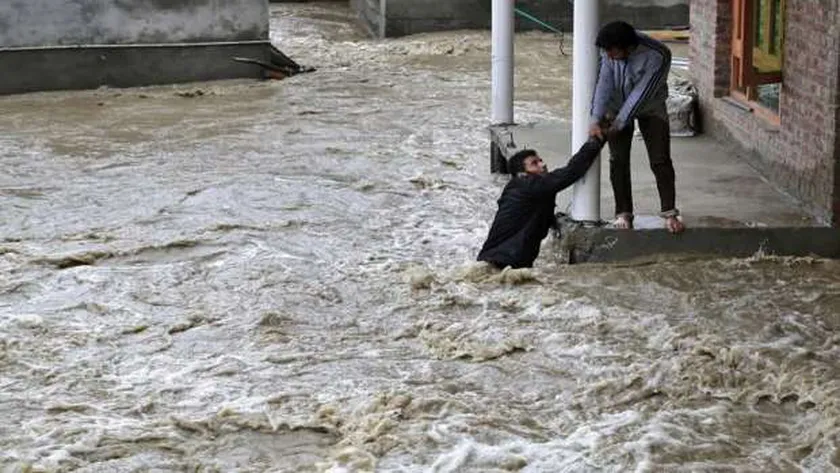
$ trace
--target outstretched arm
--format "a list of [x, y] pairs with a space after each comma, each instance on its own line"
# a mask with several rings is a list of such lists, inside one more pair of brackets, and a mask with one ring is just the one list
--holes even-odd
[[607, 111], [607, 105], [615, 89], [613, 64], [602, 51], [600, 57], [598, 77], [593, 97], [590, 118], [590, 126], [594, 126], [604, 119]]
[[528, 179], [527, 191], [537, 194], [555, 194], [568, 187], [584, 176], [594, 161], [598, 156], [606, 141], [598, 138], [590, 138], [570, 160], [565, 166], [554, 170], [547, 174], [534, 179]]

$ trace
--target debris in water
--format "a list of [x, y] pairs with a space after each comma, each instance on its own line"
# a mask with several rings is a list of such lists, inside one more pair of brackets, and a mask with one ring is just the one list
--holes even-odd
[[176, 92], [175, 95], [185, 98], [194, 98], [203, 96], [205, 93], [202, 89], [198, 89], [194, 91], [180, 92]]
[[148, 329], [148, 325], [140, 325], [132, 327], [126, 329], [121, 332], [124, 335], [138, 334], [143, 332], [147, 330]]
[[416, 290], [425, 289], [429, 289], [435, 281], [435, 275], [426, 268], [418, 267], [409, 269], [406, 273], [407, 279], [412, 289]]

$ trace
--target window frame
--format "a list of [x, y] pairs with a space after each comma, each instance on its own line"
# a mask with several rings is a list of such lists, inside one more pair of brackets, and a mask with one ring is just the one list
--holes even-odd
[[[774, 123], [779, 124], [780, 113], [763, 105], [758, 102], [758, 86], [783, 82], [784, 59], [783, 54], [785, 37], [784, 33], [785, 25], [786, 0], [780, 0], [779, 4], [781, 21], [776, 25], [776, 5], [774, 0], [767, 0], [767, 7], [757, 12], [757, 0], [732, 0], [732, 32], [730, 62], [731, 69], [730, 88], [730, 95], [737, 100], [748, 103], [752, 111]], [[756, 13], [763, 14], [763, 44], [756, 44], [756, 29], [758, 25]], [[779, 27], [779, 51], [770, 51], [775, 45], [774, 26]], [[772, 70], [759, 71], [755, 64], [756, 59], [771, 66]]]

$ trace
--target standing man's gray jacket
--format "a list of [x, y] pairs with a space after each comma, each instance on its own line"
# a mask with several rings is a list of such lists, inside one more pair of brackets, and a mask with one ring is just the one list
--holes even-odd
[[634, 118], [640, 115], [648, 116], [653, 115], [668, 120], [666, 105], [668, 94], [667, 79], [671, 64], [671, 53], [664, 44], [642, 33], [638, 33], [640, 44], [629, 55], [626, 60], [614, 60], [609, 58], [605, 52], [601, 52], [599, 76], [593, 100], [590, 124], [598, 123], [608, 112], [615, 114], [614, 127], [622, 129], [631, 124]]

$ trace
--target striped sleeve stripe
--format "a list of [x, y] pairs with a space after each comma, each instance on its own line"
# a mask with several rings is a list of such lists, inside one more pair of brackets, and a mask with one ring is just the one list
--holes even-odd
[[628, 115], [629, 119], [635, 116], [639, 109], [647, 100], [661, 81], [663, 76], [668, 69], [671, 61], [671, 55], [669, 50], [662, 44], [640, 35], [640, 43], [648, 47], [655, 52], [662, 56], [662, 66], [646, 85], [642, 94], [636, 102]]

